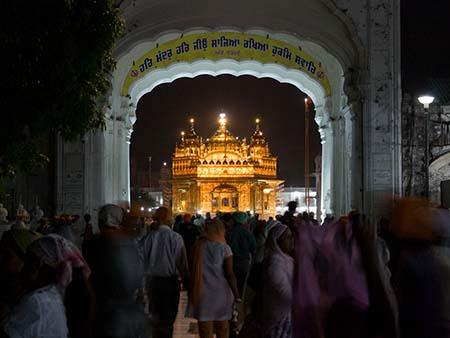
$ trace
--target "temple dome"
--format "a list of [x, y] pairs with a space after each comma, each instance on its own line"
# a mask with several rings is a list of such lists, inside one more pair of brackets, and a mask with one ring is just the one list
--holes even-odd
[[221, 144], [229, 146], [234, 145], [239, 145], [239, 142], [237, 138], [233, 135], [231, 133], [227, 128], [225, 114], [221, 113], [223, 114], [220, 114], [219, 124], [219, 128], [214, 134], [206, 143], [208, 145], [221, 145]]

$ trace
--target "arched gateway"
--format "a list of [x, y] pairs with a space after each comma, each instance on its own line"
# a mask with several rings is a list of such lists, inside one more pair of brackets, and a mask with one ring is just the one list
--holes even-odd
[[399, 21], [398, 2], [393, 0], [370, 0], [362, 4], [359, 0], [245, 1], [212, 2], [201, 0], [193, 2], [176, 1], [153, 1], [126, 1], [122, 3], [128, 31], [116, 50], [117, 68], [113, 75], [110, 94], [103, 102], [107, 123], [106, 131], [86, 135], [83, 144], [60, 144], [58, 166], [59, 170], [58, 199], [60, 209], [66, 212], [94, 212], [104, 203], [119, 203], [127, 206], [130, 197], [129, 160], [129, 146], [133, 125], [136, 119], [135, 111], [138, 100], [157, 85], [173, 81], [178, 78], [210, 74], [252, 75], [256, 77], [268, 77], [294, 85], [311, 97], [315, 106], [315, 119], [322, 139], [322, 212], [339, 214], [358, 207], [371, 216], [379, 213], [385, 194], [397, 194], [401, 192], [400, 168]]

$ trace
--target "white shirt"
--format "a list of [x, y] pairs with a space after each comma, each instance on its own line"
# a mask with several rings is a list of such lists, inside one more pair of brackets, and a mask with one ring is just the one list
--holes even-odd
[[66, 316], [61, 294], [56, 285], [50, 285], [32, 292], [24, 297], [17, 306], [14, 307], [10, 315], [3, 323], [3, 328], [8, 337], [13, 338], [64, 338], [68, 337], [68, 332]]
[[144, 260], [145, 272], [152, 277], [159, 277], [186, 276], [188, 273], [187, 257], [183, 239], [179, 234], [175, 232], [169, 227], [165, 225], [160, 225], [158, 229], [152, 231], [146, 236], [142, 240]]

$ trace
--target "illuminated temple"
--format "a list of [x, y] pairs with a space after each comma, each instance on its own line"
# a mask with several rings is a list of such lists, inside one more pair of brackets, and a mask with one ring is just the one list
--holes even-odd
[[196, 133], [193, 119], [190, 120], [190, 131], [181, 133], [181, 140], [177, 145], [172, 160], [172, 190], [173, 212], [178, 213], [196, 213], [246, 211], [254, 212], [265, 218], [276, 215], [277, 196], [283, 182], [277, 178], [277, 158], [270, 154], [269, 146], [260, 128], [260, 120], [256, 119], [256, 128], [249, 142], [245, 139], [240, 140], [232, 135], [228, 129], [225, 114], [220, 114], [219, 128], [212, 137], [205, 140]]

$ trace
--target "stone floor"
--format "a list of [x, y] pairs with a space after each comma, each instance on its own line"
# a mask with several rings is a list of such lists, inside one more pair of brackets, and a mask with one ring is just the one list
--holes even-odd
[[187, 318], [186, 319], [184, 315], [187, 304], [187, 295], [186, 291], [181, 293], [178, 315], [174, 327], [174, 338], [196, 338], [200, 336], [196, 332], [198, 331], [197, 324], [195, 319]]

